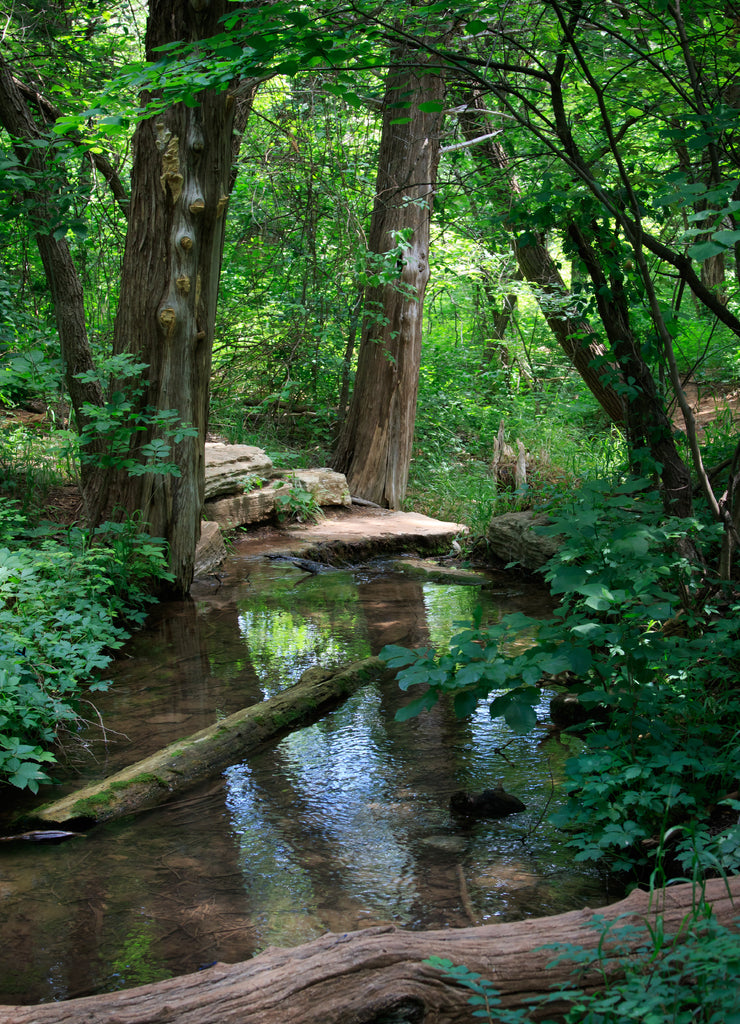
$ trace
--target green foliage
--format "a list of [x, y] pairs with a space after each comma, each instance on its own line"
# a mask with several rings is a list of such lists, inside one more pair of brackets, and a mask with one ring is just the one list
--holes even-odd
[[[146, 389], [146, 384], [142, 382], [142, 373], [149, 367], [143, 363], [137, 363], [129, 353], [123, 353], [105, 361], [100, 368], [76, 375], [82, 383], [102, 382], [105, 376], [116, 376], [116, 382], [107, 401], [101, 406], [85, 403], [82, 409], [87, 421], [79, 433], [80, 457], [82, 461], [125, 470], [129, 475], [136, 476], [151, 473], [163, 475], [181, 476], [180, 468], [172, 459], [172, 446], [180, 443], [184, 438], [197, 436], [197, 429], [181, 420], [177, 410], [142, 407], [140, 400]], [[140, 444], [136, 443], [138, 434], [150, 435], [153, 431], [156, 435]]]
[[99, 676], [128, 635], [121, 622], [141, 623], [151, 599], [147, 590], [153, 579], [168, 577], [161, 542], [140, 534], [135, 521], [103, 524], [93, 535], [74, 526], [61, 538], [53, 526], [31, 527], [11, 502], [0, 498], [0, 778], [17, 787], [37, 791], [40, 782], [49, 781], [41, 765], [55, 761], [49, 749], [60, 726], [75, 721], [83, 691], [105, 689], [107, 685]]
[[724, 833], [715, 849], [694, 835], [677, 842], [676, 825], [707, 820], [711, 806], [734, 788], [740, 751], [740, 734], [734, 726], [740, 707], [736, 689], [719, 681], [736, 679], [740, 668], [740, 632], [736, 623], [740, 604], [732, 591], [705, 588], [703, 574], [679, 552], [689, 544], [716, 543], [717, 528], [686, 520], [666, 519], [649, 482], [631, 480], [612, 491], [596, 484], [582, 490], [573, 509], [555, 516], [545, 532], [562, 537], [562, 545], [545, 572], [552, 592], [560, 601], [552, 619], [542, 622], [517, 613], [488, 626], [478, 618], [452, 640], [448, 651], [386, 647], [380, 654], [396, 669], [402, 690], [422, 684], [426, 689], [397, 714], [401, 721], [433, 705], [442, 694], [449, 695], [458, 716], [470, 714], [480, 701], [495, 695], [489, 704], [492, 717], [503, 717], [515, 733], [534, 729], [543, 676], [568, 672], [579, 681], [570, 684], [588, 710], [601, 708], [609, 726], [585, 733], [585, 751], [567, 762], [566, 803], [554, 820], [568, 830], [578, 860], [606, 861], [615, 871], [650, 862], [661, 838], [672, 833], [680, 855], [706, 854], [705, 867], [735, 867], [734, 834]]
[[323, 517], [323, 511], [317, 501], [314, 493], [303, 485], [299, 479], [292, 477], [288, 480], [277, 485], [275, 497], [278, 519], [282, 521], [294, 521], [300, 523], [317, 521]]
[[28, 511], [37, 508], [49, 488], [54, 485], [67, 483], [74, 478], [74, 466], [69, 456], [74, 441], [68, 431], [57, 429], [44, 434], [20, 425], [14, 428], [4, 427], [0, 432], [0, 472], [2, 479], [0, 489], [6, 497], [11, 497], [19, 501], [23, 510]]
[[574, 962], [584, 972], [590, 968], [603, 969], [602, 961], [606, 956], [620, 958], [624, 973], [623, 979], [607, 981], [603, 992], [585, 994], [573, 986], [566, 986], [551, 998], [567, 998], [572, 1005], [566, 1017], [567, 1024], [622, 1024], [625, 1020], [641, 1024], [695, 1024], [737, 1024], [740, 1019], [740, 991], [736, 983], [740, 970], [740, 949], [736, 932], [721, 925], [711, 916], [711, 908], [700, 904], [677, 935], [666, 935], [660, 916], [651, 931], [652, 942], [635, 951], [633, 947], [633, 927], [617, 922], [606, 926], [595, 917], [593, 924], [602, 931], [600, 944], [593, 950], [583, 950], [576, 947], [557, 947], [559, 955], [553, 963]]

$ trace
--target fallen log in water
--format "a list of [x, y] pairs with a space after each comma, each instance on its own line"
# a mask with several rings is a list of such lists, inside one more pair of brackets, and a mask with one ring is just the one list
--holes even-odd
[[123, 817], [133, 812], [161, 804], [172, 796], [220, 772], [243, 758], [267, 741], [316, 719], [367, 682], [389, 673], [381, 659], [371, 657], [334, 671], [313, 668], [304, 673], [299, 682], [266, 701], [241, 710], [200, 731], [175, 742], [165, 748], [101, 781], [30, 812], [26, 817], [35, 823], [71, 824], [85, 827]]
[[[470, 1024], [469, 992], [423, 961], [433, 955], [464, 965], [491, 981], [502, 995], [502, 1006], [520, 1005], [525, 999], [549, 992], [553, 986], [570, 978], [573, 967], [565, 962], [546, 970], [556, 954], [540, 947], [552, 943], [571, 944], [593, 949], [602, 939], [602, 930], [593, 927], [594, 915], [633, 929], [621, 940], [621, 955], [644, 944], [651, 946], [649, 929], [661, 913], [665, 936], [686, 931], [686, 923], [695, 908], [696, 892], [690, 883], [647, 894], [636, 891], [625, 900], [596, 912], [586, 909], [550, 917], [464, 929], [410, 932], [390, 926], [343, 934], [330, 934], [293, 949], [269, 948], [252, 960], [232, 965], [218, 964], [204, 971], [124, 991], [44, 1005], [0, 1007], [2, 1024], [264, 1024], [370, 1024], [390, 1017], [431, 1024]], [[708, 881], [705, 894], [719, 923], [729, 926], [738, 913], [740, 878]], [[595, 970], [578, 984], [587, 992], [603, 987], [603, 976]], [[600, 963], [608, 975], [619, 968], [607, 940]], [[549, 1019], [559, 1018], [555, 1007], [545, 1013]]]

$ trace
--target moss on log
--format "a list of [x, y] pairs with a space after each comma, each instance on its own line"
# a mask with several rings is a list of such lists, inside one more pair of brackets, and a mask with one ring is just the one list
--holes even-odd
[[124, 817], [134, 812], [161, 804], [174, 795], [220, 772], [268, 741], [318, 718], [367, 682], [389, 672], [379, 658], [367, 658], [336, 671], [309, 669], [296, 684], [263, 702], [238, 711], [209, 727], [177, 741], [111, 776], [33, 811], [25, 820], [37, 823], [86, 827]]
[[[622, 942], [618, 960], [605, 942], [601, 964], [608, 978], [619, 970], [625, 947], [650, 946], [657, 915], [661, 915], [665, 935], [684, 936], [696, 905], [696, 890], [688, 883], [648, 894], [636, 891], [625, 900], [597, 912], [587, 909], [549, 917], [463, 929], [409, 932], [388, 926], [340, 935], [330, 933], [294, 949], [270, 948], [251, 960], [233, 965], [219, 964], [203, 971], [128, 990], [50, 1004], [0, 1007], [2, 1024], [190, 1024], [371, 1024], [390, 1019], [437, 1024], [470, 1024], [469, 992], [424, 962], [430, 955], [446, 958], [490, 979], [501, 994], [503, 1006], [521, 1005], [526, 999], [549, 992], [553, 986], [568, 979], [573, 966], [563, 962], [547, 970], [555, 954], [542, 946], [563, 942], [593, 949], [601, 940], [602, 931], [594, 926], [594, 915], [632, 929]], [[740, 878], [708, 881], [704, 895], [719, 923], [730, 926], [738, 913]], [[594, 970], [578, 983], [585, 992], [603, 987], [603, 974]], [[565, 1006], [547, 1008], [547, 1019], [562, 1019]]]

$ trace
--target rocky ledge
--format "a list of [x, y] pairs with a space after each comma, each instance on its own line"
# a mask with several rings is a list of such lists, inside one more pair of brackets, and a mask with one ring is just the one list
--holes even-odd
[[442, 522], [423, 515], [373, 508], [356, 509], [353, 505], [345, 477], [328, 468], [297, 470], [276, 469], [267, 454], [257, 447], [210, 442], [206, 444], [206, 496], [200, 542], [196, 554], [196, 576], [211, 572], [227, 557], [221, 532], [243, 526], [264, 524], [274, 520], [280, 510], [291, 511], [291, 491], [296, 490], [302, 501], [308, 494], [314, 508], [320, 507], [325, 515], [316, 523], [286, 522], [278, 538], [272, 537], [267, 543], [269, 549], [325, 560], [346, 560], [382, 552], [431, 551], [448, 548], [455, 536], [468, 531], [461, 524]]

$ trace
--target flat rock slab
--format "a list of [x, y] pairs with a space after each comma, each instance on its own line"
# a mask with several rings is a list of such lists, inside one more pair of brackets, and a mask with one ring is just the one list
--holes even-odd
[[406, 513], [380, 509], [331, 508], [321, 521], [311, 524], [291, 524], [279, 529], [261, 530], [252, 537], [248, 534], [235, 538], [234, 552], [238, 555], [275, 552], [288, 553], [328, 563], [337, 564], [361, 560], [387, 553], [397, 554], [406, 551], [447, 552], [456, 536], [467, 534], [467, 527], [460, 524], [441, 521], [416, 513]]
[[352, 502], [345, 475], [327, 468], [321, 468], [290, 470], [276, 470], [273, 475], [280, 482], [290, 484], [294, 482], [310, 492], [317, 504], [321, 506], [330, 506], [339, 505], [351, 508]]
[[262, 449], [247, 445], [232, 445], [219, 442], [207, 442], [205, 446], [205, 499], [210, 500], [221, 495], [244, 491], [244, 486], [254, 477], [270, 476], [274, 468], [272, 461]]

